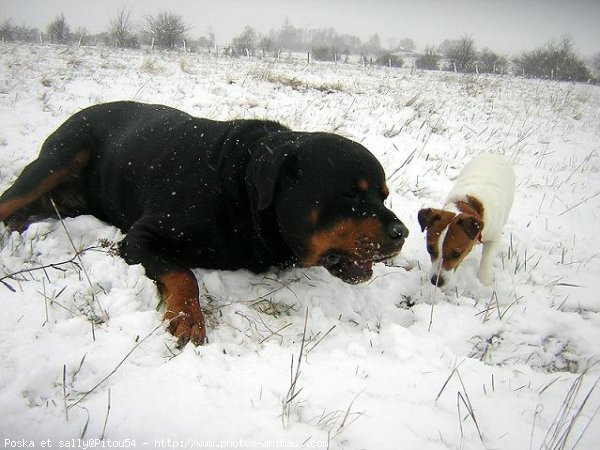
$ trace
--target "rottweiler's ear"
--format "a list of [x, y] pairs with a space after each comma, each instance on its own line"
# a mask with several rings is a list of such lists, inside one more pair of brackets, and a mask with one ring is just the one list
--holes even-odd
[[435, 220], [439, 220], [441, 218], [441, 214], [436, 210], [432, 208], [422, 208], [418, 213], [418, 220], [421, 227], [422, 232], [432, 224]]
[[262, 211], [269, 207], [274, 199], [275, 191], [284, 169], [292, 164], [296, 157], [297, 151], [295, 147], [286, 145], [272, 149], [267, 147], [258, 154], [254, 156], [249, 165], [247, 170], [246, 181], [250, 193], [255, 196], [254, 200], [258, 211]]
[[483, 222], [475, 217], [470, 215], [465, 215], [467, 216], [458, 218], [457, 223], [463, 229], [465, 233], [471, 240], [475, 240], [479, 235], [484, 226]]

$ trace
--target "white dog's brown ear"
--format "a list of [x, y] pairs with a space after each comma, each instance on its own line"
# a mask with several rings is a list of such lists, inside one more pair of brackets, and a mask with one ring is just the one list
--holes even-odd
[[473, 216], [467, 215], [465, 217], [461, 217], [457, 220], [457, 224], [462, 228], [469, 239], [474, 240], [478, 237], [485, 224], [480, 220]]
[[418, 213], [418, 220], [421, 227], [422, 232], [429, 227], [432, 222], [441, 218], [441, 214], [436, 210], [432, 208], [422, 208]]

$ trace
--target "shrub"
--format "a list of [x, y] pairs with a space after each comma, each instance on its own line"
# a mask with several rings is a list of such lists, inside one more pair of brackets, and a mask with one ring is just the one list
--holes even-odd
[[422, 54], [418, 56], [415, 62], [417, 68], [427, 70], [439, 70], [439, 62], [441, 57], [440, 55], [433, 46], [427, 46]]
[[530, 77], [539, 78], [553, 78], [561, 80], [582, 81], [587, 81], [593, 77], [589, 69], [576, 53], [573, 46], [571, 38], [566, 35], [559, 45], [554, 41], [550, 41], [546, 45], [528, 52], [525, 52], [514, 61], [517, 73]]
[[591, 63], [592, 69], [594, 72], [595, 78], [596, 80], [600, 79], [600, 53], [598, 53], [592, 58]]
[[488, 49], [483, 49], [479, 54], [477, 59], [478, 69], [480, 73], [502, 73], [506, 71], [508, 64], [508, 60], [506, 57], [499, 55], [492, 51]]
[[16, 41], [27, 42], [35, 42], [39, 40], [40, 33], [39, 29], [23, 25], [18, 25], [13, 28], [14, 38]]
[[6, 42], [13, 41], [14, 39], [14, 28], [10, 19], [6, 19], [0, 23], [0, 41], [2, 42]]
[[404, 62], [402, 58], [395, 54], [388, 51], [379, 53], [377, 57], [375, 63], [381, 66], [386, 66], [399, 68], [403, 66]]
[[311, 55], [314, 60], [323, 61], [335, 61], [339, 58], [337, 49], [335, 47], [327, 46], [319, 46], [312, 49]]

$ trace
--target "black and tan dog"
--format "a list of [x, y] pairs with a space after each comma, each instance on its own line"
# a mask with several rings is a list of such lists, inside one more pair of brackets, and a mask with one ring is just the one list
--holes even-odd
[[38, 158], [26, 167], [16, 181], [0, 198], [0, 219], [15, 229], [21, 229], [38, 217], [55, 215], [50, 197], [64, 216], [91, 214], [128, 232], [121, 244], [121, 254], [129, 264], [143, 264], [148, 276], [156, 281], [166, 305], [165, 319], [170, 321], [169, 329], [183, 345], [189, 340], [200, 345], [206, 337], [197, 281], [190, 268], [247, 269], [258, 272], [277, 266], [324, 266], [333, 275], [349, 283], [363, 282], [371, 277], [373, 262], [387, 258], [399, 252], [408, 233], [407, 229], [383, 203], [388, 194], [383, 169], [374, 156], [361, 145], [333, 134], [294, 132], [274, 122], [251, 120], [220, 122], [196, 118], [170, 107], [130, 102], [117, 102], [94, 106], [74, 114], [44, 142]]

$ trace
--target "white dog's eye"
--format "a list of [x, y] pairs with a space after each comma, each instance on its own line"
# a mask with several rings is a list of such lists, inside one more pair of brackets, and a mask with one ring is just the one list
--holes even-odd
[[435, 251], [435, 249], [433, 245], [427, 245], [427, 252], [431, 255], [433, 255]]

